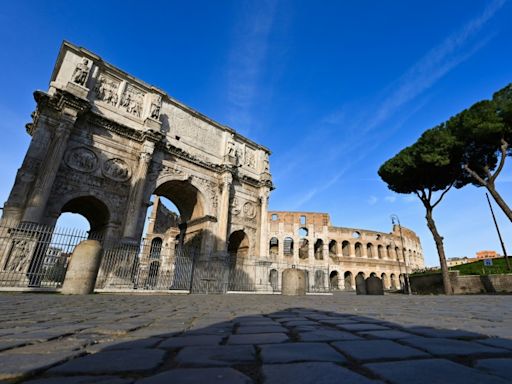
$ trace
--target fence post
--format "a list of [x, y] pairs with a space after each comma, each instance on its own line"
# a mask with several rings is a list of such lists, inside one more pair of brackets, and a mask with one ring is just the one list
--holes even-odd
[[102, 249], [100, 242], [95, 240], [84, 240], [75, 249], [72, 254], [70, 260], [62, 288], [61, 293], [66, 294], [89, 294], [93, 293], [97, 276], [101, 261]]

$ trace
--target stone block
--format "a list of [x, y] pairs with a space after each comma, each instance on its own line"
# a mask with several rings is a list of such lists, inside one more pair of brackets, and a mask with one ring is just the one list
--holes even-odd
[[384, 291], [383, 284], [381, 279], [375, 276], [371, 276], [365, 280], [366, 290], [366, 294], [369, 295], [384, 295]]
[[509, 380], [504, 380], [494, 376], [488, 375], [478, 370], [467, 367], [447, 360], [439, 359], [428, 359], [424, 360], [415, 360], [368, 364], [363, 366], [378, 376], [394, 384], [409, 384], [413, 383], [418, 384], [446, 383], [455, 384], [506, 384]]
[[299, 337], [301, 341], [314, 342], [334, 341], [349, 340], [356, 340], [361, 338], [349, 332], [338, 331], [336, 330], [323, 329], [319, 329], [309, 332], [300, 332]]
[[256, 363], [256, 354], [253, 346], [246, 345], [231, 345], [229, 346], [203, 346], [185, 347], [176, 356], [175, 361], [182, 365], [203, 367], [216, 366], [229, 366], [239, 364], [247, 364]]
[[224, 336], [216, 335], [195, 335], [191, 336], [187, 335], [183, 336], [172, 337], [165, 340], [157, 347], [164, 349], [175, 349], [183, 347], [192, 346], [208, 345], [210, 346], [215, 345], [219, 345], [222, 340]]
[[282, 295], [295, 296], [302, 296], [306, 294], [306, 279], [305, 272], [306, 271], [294, 268], [290, 268], [284, 270], [282, 274]]
[[166, 371], [157, 375], [142, 379], [137, 381], [135, 384], [160, 384], [173, 383], [186, 384], [209, 383], [217, 383], [222, 384], [226, 383], [235, 384], [250, 384], [254, 382], [247, 376], [232, 368], [226, 367], [220, 368], [199, 368], [177, 369]]
[[342, 341], [331, 343], [334, 347], [356, 360], [361, 361], [394, 360], [401, 359], [401, 360], [427, 357], [431, 357], [426, 353], [417, 349], [401, 345], [390, 340], [357, 340], [355, 341]]
[[501, 377], [505, 379], [511, 380], [512, 376], [511, 372], [512, 364], [512, 358], [496, 358], [494, 359], [486, 359], [480, 360], [475, 364], [475, 368], [482, 370], [490, 374], [495, 375]]
[[100, 242], [95, 240], [84, 240], [75, 249], [72, 254], [70, 260], [61, 292], [64, 294], [88, 294], [93, 293], [96, 280], [101, 261], [102, 249]]
[[266, 344], [281, 343], [289, 340], [288, 336], [283, 333], [263, 333], [259, 334], [243, 334], [231, 335], [228, 340], [227, 345], [255, 344]]
[[367, 378], [338, 365], [327, 362], [313, 362], [309, 363], [280, 364], [276, 365], [263, 365], [262, 370], [264, 384], [298, 383], [302, 384], [329, 384], [333, 383], [354, 384], [377, 384], [378, 382]]
[[474, 342], [442, 338], [434, 338], [417, 337], [413, 338], [402, 339], [403, 343], [416, 347], [426, 351], [434, 355], [445, 357], [467, 356], [484, 355], [497, 355], [509, 353], [509, 351], [504, 349], [488, 346]]
[[281, 344], [265, 345], [261, 346], [261, 360], [265, 363], [273, 364], [276, 363], [288, 363], [306, 361], [337, 362], [337, 363], [346, 362], [345, 356], [343, 356], [327, 344], [321, 343], [287, 343], [285, 344]]

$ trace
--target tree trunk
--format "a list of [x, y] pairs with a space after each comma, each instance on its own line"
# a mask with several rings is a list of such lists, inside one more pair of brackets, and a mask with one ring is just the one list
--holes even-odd
[[486, 183], [485, 186], [495, 201], [505, 214], [512, 223], [512, 211], [511, 209], [506, 203], [498, 192], [497, 192], [493, 183]]
[[426, 216], [427, 224], [433, 236], [436, 246], [439, 257], [441, 268], [444, 290], [444, 294], [451, 295], [453, 292], [449, 277], [448, 268], [445, 255], [443, 243], [443, 239], [438, 232], [434, 221], [432, 215], [432, 208], [426, 205]]

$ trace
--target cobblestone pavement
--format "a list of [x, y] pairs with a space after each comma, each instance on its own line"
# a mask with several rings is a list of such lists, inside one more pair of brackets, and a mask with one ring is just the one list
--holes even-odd
[[331, 296], [286, 297], [265, 295], [159, 295], [110, 295], [66, 296], [46, 294], [0, 294], [0, 383], [20, 382], [36, 384], [77, 383], [212, 383], [489, 383], [512, 383], [512, 296], [357, 296], [350, 293]]

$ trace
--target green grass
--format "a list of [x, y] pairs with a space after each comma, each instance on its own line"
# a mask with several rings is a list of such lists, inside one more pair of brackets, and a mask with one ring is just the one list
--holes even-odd
[[[508, 271], [506, 266], [506, 262], [504, 257], [500, 258], [492, 259], [493, 265], [488, 267], [484, 265], [484, 261], [482, 260], [466, 264], [455, 266], [450, 268], [450, 270], [459, 270], [461, 275], [480, 275], [499, 274], [512, 273], [512, 271]], [[509, 257], [509, 261], [512, 266], [512, 257]]]

